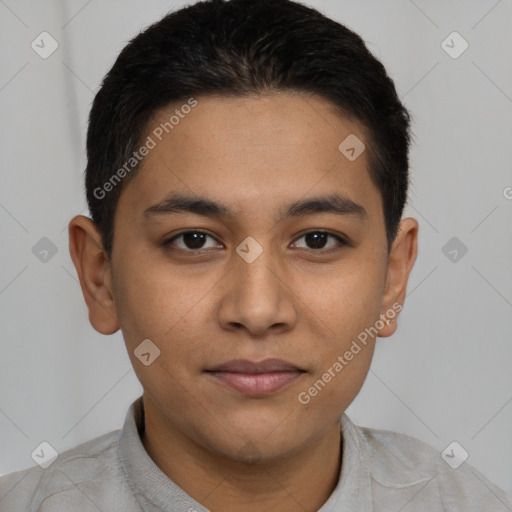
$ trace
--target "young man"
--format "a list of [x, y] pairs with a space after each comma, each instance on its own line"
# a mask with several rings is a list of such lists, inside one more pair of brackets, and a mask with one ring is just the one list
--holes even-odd
[[267, 511], [512, 511], [510, 498], [466, 463], [453, 470], [435, 450], [408, 436], [355, 426], [344, 413], [362, 386], [370, 366], [376, 338], [394, 334], [417, 250], [418, 222], [402, 216], [408, 188], [409, 117], [381, 63], [374, 58], [357, 35], [314, 10], [288, 0], [208, 0], [170, 14], [128, 43], [107, 75], [92, 107], [88, 135], [87, 196], [92, 219], [78, 215], [69, 223], [70, 251], [95, 330], [108, 336], [121, 328], [133, 366], [145, 393], [132, 404], [123, 427], [62, 454], [45, 469], [37, 467], [1, 479], [1, 511]]

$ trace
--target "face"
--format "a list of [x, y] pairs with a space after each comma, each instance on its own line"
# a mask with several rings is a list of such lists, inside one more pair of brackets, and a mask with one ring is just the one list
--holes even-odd
[[[350, 160], [338, 147], [350, 134], [367, 143], [359, 125], [337, 115], [329, 103], [315, 96], [284, 94], [247, 98], [197, 98], [197, 105], [159, 140], [153, 131], [175, 113], [176, 104], [161, 111], [148, 124], [148, 134], [157, 142], [144, 159], [136, 176], [124, 187], [116, 210], [112, 263], [103, 267], [101, 293], [96, 293], [96, 309], [90, 301], [90, 319], [99, 332], [109, 333], [121, 328], [134, 369], [144, 389], [145, 399], [161, 422], [207, 449], [236, 459], [249, 445], [263, 459], [281, 458], [313, 443], [338, 424], [339, 418], [358, 393], [370, 368], [376, 331], [383, 337], [392, 333], [415, 255], [415, 224], [407, 218], [389, 258], [380, 192], [370, 179], [366, 150]], [[135, 357], [136, 348], [147, 338], [161, 351], [148, 366]], [[393, 320], [388, 326], [381, 314]]]

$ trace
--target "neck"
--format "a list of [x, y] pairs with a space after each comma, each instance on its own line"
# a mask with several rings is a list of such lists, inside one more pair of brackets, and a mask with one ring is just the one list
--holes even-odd
[[268, 509], [283, 512], [318, 510], [327, 500], [338, 482], [341, 464], [341, 437], [340, 422], [336, 423], [320, 438], [292, 455], [276, 459], [247, 462], [233, 459], [207, 449], [162, 419], [151, 402], [144, 398], [145, 416], [145, 431], [140, 437], [148, 454], [163, 473], [195, 500], [213, 512], [231, 512], [238, 511], [254, 512]]

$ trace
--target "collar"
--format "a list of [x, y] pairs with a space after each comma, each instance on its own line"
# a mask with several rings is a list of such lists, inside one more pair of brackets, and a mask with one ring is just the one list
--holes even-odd
[[[194, 509], [198, 512], [209, 512], [166, 476], [151, 459], [143, 446], [140, 436], [144, 431], [145, 425], [142, 395], [132, 403], [127, 413], [118, 444], [119, 456], [136, 496], [144, 510], [159, 510], [165, 512], [176, 512], [179, 503], [179, 510]], [[331, 496], [318, 512], [328, 512], [340, 510], [363, 510], [369, 512], [373, 510], [369, 469], [369, 452], [366, 440], [359, 430], [344, 413], [341, 418], [342, 442], [342, 462], [339, 480]]]
[[340, 476], [336, 486], [326, 503], [317, 512], [333, 512], [342, 510], [373, 512], [373, 501], [371, 488], [370, 465], [369, 457], [370, 452], [366, 440], [359, 427], [353, 424], [347, 415], [343, 414], [341, 418], [342, 448], [342, 460]]
[[149, 456], [142, 443], [140, 436], [144, 431], [145, 427], [143, 401], [141, 396], [132, 403], [126, 415], [124, 424], [120, 435], [118, 447], [120, 458], [135, 495], [144, 511], [153, 511], [172, 512], [192, 510], [199, 512], [210, 512], [197, 502], [165, 475]]

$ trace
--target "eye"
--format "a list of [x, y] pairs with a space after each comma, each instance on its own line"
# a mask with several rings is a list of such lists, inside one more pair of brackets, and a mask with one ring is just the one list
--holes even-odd
[[[207, 233], [202, 231], [195, 230], [193, 231], [185, 231], [174, 236], [163, 244], [166, 245], [174, 245], [182, 250], [190, 252], [196, 252], [200, 250], [219, 247], [219, 243], [212, 236]], [[210, 242], [210, 246], [204, 245], [209, 237], [213, 242]], [[175, 241], [180, 241], [180, 243], [176, 243]]]
[[[163, 243], [165, 246], [170, 245], [174, 246], [181, 250], [188, 252], [198, 252], [202, 250], [223, 247], [214, 237], [206, 232], [198, 230], [192, 230], [179, 233]], [[348, 245], [348, 242], [341, 237], [332, 233], [325, 231], [311, 231], [302, 235], [294, 244], [295, 247], [309, 249], [318, 252], [322, 250], [326, 252], [330, 252], [341, 246]], [[305, 245], [298, 242], [304, 238]], [[206, 243], [210, 239], [210, 246]], [[331, 244], [328, 243], [331, 238]]]
[[[304, 239], [306, 246], [302, 245], [303, 246], [297, 245], [299, 242], [295, 242], [295, 246], [302, 248], [317, 250], [327, 249], [326, 252], [330, 252], [329, 249], [331, 250], [336, 248], [336, 246], [343, 246], [349, 244], [341, 237], [325, 231], [312, 231], [302, 235], [298, 240]], [[329, 238], [333, 239], [335, 244], [328, 245]]]

